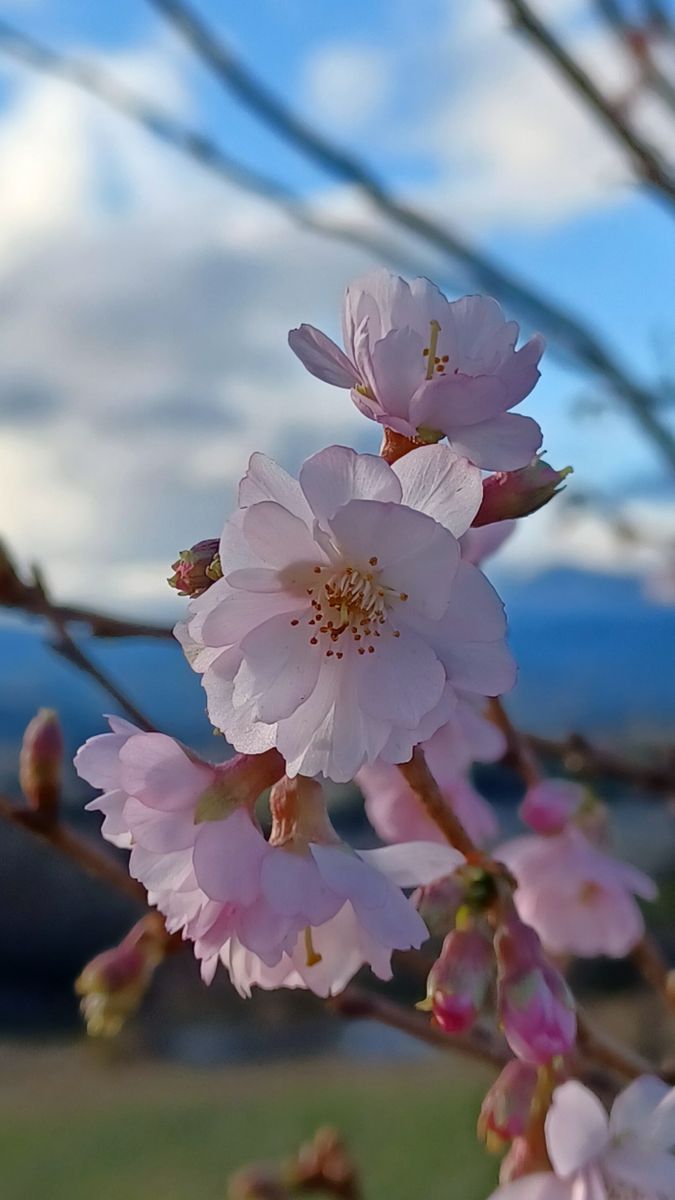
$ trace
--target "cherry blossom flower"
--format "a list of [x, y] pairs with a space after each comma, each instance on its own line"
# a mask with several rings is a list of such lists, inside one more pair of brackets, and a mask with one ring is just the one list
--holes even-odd
[[227, 966], [237, 987], [245, 993], [251, 986], [307, 986], [322, 994], [337, 991], [365, 961], [383, 978], [389, 978], [392, 950], [418, 947], [428, 936], [425, 924], [400, 888], [429, 882], [453, 870], [463, 860], [452, 848], [426, 843], [356, 853], [339, 839], [329, 820], [320, 786], [309, 779], [281, 780], [272, 790], [270, 801], [273, 823], [269, 840], [263, 836], [252, 809], [258, 796], [284, 769], [275, 750], [256, 757], [240, 756], [220, 766], [203, 763], [166, 735], [139, 732], [129, 723], [111, 718], [112, 733], [90, 739], [75, 757], [78, 772], [95, 786], [108, 789], [88, 807], [105, 813], [104, 836], [131, 851], [129, 872], [147, 888], [149, 902], [164, 914], [169, 932], [179, 932], [192, 941], [205, 981], [210, 981], [220, 960]]
[[548, 950], [555, 954], [572, 954], [589, 957], [600, 955], [623, 958], [640, 940], [644, 931], [644, 921], [634, 896], [653, 900], [657, 892], [654, 883], [637, 868], [616, 859], [590, 843], [581, 831], [573, 825], [569, 825], [559, 833], [548, 836], [525, 836], [508, 842], [496, 851], [496, 856], [508, 866], [519, 882], [514, 901], [524, 922], [536, 930]]
[[522, 1136], [527, 1128], [538, 1079], [538, 1068], [532, 1064], [513, 1059], [505, 1065], [497, 1079], [486, 1094], [481, 1107], [478, 1123], [478, 1135], [485, 1139], [489, 1149], [491, 1141], [496, 1144]]
[[545, 1123], [546, 1146], [553, 1171], [527, 1175], [496, 1190], [490, 1200], [673, 1200], [675, 1193], [675, 1092], [656, 1077], [643, 1076], [629, 1085], [615, 1100], [609, 1118], [597, 1097], [578, 1081], [568, 1081], [556, 1089]]
[[202, 673], [211, 720], [241, 753], [261, 753], [275, 746], [286, 759], [288, 775], [324, 775], [338, 782], [350, 781], [362, 765], [381, 758], [389, 762], [408, 761], [416, 744], [427, 740], [453, 716], [460, 696], [498, 695], [512, 686], [516, 670], [504, 640], [505, 622], [502, 603], [481, 572], [461, 559], [457, 539], [468, 527], [481, 499], [480, 473], [445, 446], [420, 447], [391, 467], [380, 458], [333, 446], [306, 461], [297, 482], [264, 455], [254, 455], [239, 490], [239, 509], [225, 527], [219, 549], [224, 577], [192, 603], [190, 619], [176, 631], [194, 668]]
[[475, 294], [450, 303], [430, 280], [418, 278], [410, 284], [382, 268], [347, 287], [343, 315], [345, 353], [318, 329], [305, 324], [289, 333], [289, 344], [311, 374], [335, 386], [351, 389], [352, 400], [364, 415], [410, 438], [435, 441], [445, 436], [456, 451], [483, 469], [510, 470], [527, 466], [541, 445], [541, 430], [533, 419], [509, 412], [531, 392], [539, 377], [538, 365], [545, 345], [538, 334], [517, 351], [518, 323], [506, 321], [496, 300]]

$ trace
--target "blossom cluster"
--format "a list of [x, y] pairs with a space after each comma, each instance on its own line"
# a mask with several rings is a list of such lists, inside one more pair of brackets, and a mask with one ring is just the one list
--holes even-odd
[[[602, 809], [575, 782], [530, 778], [520, 814], [532, 832], [500, 845], [496, 812], [474, 787], [472, 765], [502, 759], [508, 745], [494, 705], [516, 682], [503, 603], [481, 568], [525, 516], [553, 498], [569, 470], [555, 471], [538, 456], [543, 434], [533, 418], [513, 412], [537, 384], [543, 343], [537, 334], [517, 349], [519, 330], [493, 299], [476, 295], [449, 302], [429, 280], [404, 281], [382, 270], [347, 288], [343, 316], [344, 350], [313, 326], [303, 325], [289, 334], [290, 347], [313, 376], [349, 392], [359, 412], [385, 430], [379, 456], [333, 444], [306, 459], [296, 479], [261, 452], [252, 455], [222, 533], [180, 553], [169, 583], [190, 600], [175, 634], [204, 689], [209, 720], [236, 752], [225, 763], [211, 764], [163, 733], [142, 731], [118, 717], [80, 749], [74, 762], [80, 775], [102, 793], [88, 805], [103, 814], [102, 836], [129, 853], [129, 868], [172, 933], [190, 941], [207, 983], [221, 963], [242, 996], [254, 988], [308, 988], [322, 997], [339, 993], [365, 963], [382, 980], [392, 977], [392, 954], [441, 937], [422, 1007], [447, 1034], [465, 1033], [487, 1016], [498, 1024], [514, 1057], [484, 1104], [482, 1130], [512, 1143], [502, 1180], [529, 1175], [523, 1200], [616, 1196], [636, 1178], [611, 1141], [629, 1111], [662, 1101], [649, 1084], [634, 1092], [608, 1130], [581, 1085], [563, 1081], [571, 1071], [577, 1014], [562, 973], [547, 955], [625, 955], [640, 941], [644, 925], [635, 897], [652, 898], [654, 886], [642, 873], [612, 857], [602, 842]], [[330, 818], [323, 784], [357, 784], [380, 848], [357, 851], [340, 838]], [[114, 960], [100, 963], [88, 982], [96, 1015], [102, 1011], [101, 980], [115, 976], [113, 1021], [152, 970], [132, 940]], [[568, 1104], [588, 1110], [598, 1136], [576, 1147], [561, 1136]], [[548, 1160], [530, 1161], [528, 1130], [546, 1087]], [[423, 794], [405, 764], [424, 763], [428, 790]], [[580, 1188], [580, 1179], [604, 1180], [605, 1191]], [[520, 1200], [519, 1184], [508, 1183], [508, 1196]], [[674, 1194], [659, 1183], [648, 1195]]]

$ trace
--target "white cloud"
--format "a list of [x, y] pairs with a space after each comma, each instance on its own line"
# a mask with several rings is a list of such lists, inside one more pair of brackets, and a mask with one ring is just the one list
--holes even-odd
[[314, 47], [306, 58], [304, 72], [304, 102], [307, 110], [314, 118], [349, 132], [368, 124], [378, 117], [389, 93], [391, 80], [390, 70], [385, 53], [374, 46], [360, 45], [354, 42], [335, 42]]

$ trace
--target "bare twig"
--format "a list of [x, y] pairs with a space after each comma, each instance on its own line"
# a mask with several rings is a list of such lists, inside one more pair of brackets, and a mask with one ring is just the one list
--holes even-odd
[[675, 997], [674, 976], [665, 960], [660, 947], [653, 937], [646, 934], [630, 956], [648, 985], [661, 995], [666, 1005], [671, 1009], [675, 1009]]
[[377, 994], [356, 986], [351, 986], [330, 1001], [330, 1007], [341, 1016], [353, 1019], [364, 1019], [377, 1021], [444, 1051], [452, 1053], [456, 1052], [500, 1068], [510, 1059], [511, 1055], [504, 1040], [483, 1030], [478, 1030], [466, 1035], [448, 1035], [438, 1027], [409, 1009]]
[[[671, 470], [675, 472], [675, 435], [656, 413], [651, 393], [632, 377], [595, 334], [574, 316], [542, 295], [470, 245], [455, 231], [434, 221], [420, 210], [396, 199], [371, 169], [352, 155], [337, 147], [290, 111], [241, 63], [183, 0], [147, 0], [176, 26], [227, 89], [233, 91], [246, 105], [294, 146], [332, 174], [358, 187], [381, 213], [467, 269], [477, 285], [513, 305], [531, 322], [552, 338], [562, 352], [607, 381], [649, 439], [657, 445]], [[341, 236], [350, 239], [343, 229]]]
[[633, 1079], [646, 1074], [658, 1074], [658, 1071], [651, 1062], [627, 1047], [614, 1041], [594, 1027], [587, 1016], [582, 1010], [577, 1010], [577, 1045], [582, 1054], [593, 1063], [604, 1067], [626, 1079]]
[[665, 103], [670, 108], [675, 112], [675, 87], [667, 76], [660, 69], [652, 53], [650, 43], [650, 35], [654, 32], [648, 28], [641, 28], [627, 21], [618, 0], [595, 0], [598, 11], [615, 34], [634, 62], [639, 74], [640, 81], [652, 89]]
[[46, 599], [42, 583], [34, 578], [29, 581], [22, 578], [7, 548], [0, 541], [0, 607], [18, 610], [26, 614], [53, 619], [62, 624], [73, 622], [88, 625], [91, 635], [102, 638], [141, 637], [173, 639], [171, 627], [116, 618], [84, 607], [58, 604]]
[[541, 774], [529, 740], [516, 728], [499, 698], [495, 697], [490, 699], [488, 703], [488, 710], [491, 720], [504, 735], [507, 745], [506, 761], [510, 763], [521, 777], [526, 786], [532, 786], [540, 781]]
[[442, 832], [451, 846], [465, 856], [468, 862], [481, 863], [486, 861], [485, 856], [474, 843], [459, 819], [444, 799], [437, 784], [426, 763], [423, 751], [417, 746], [410, 761], [399, 765], [399, 770], [412, 790], [421, 802], [430, 818]]
[[147, 904], [145, 889], [130, 876], [126, 869], [109, 856], [99, 851], [91, 844], [71, 831], [61, 823], [47, 824], [40, 819], [40, 814], [16, 806], [6, 796], [0, 796], [0, 817], [25, 830], [49, 845], [78, 865], [83, 871], [110, 885], [129, 898]]
[[669, 205], [675, 205], [675, 180], [658, 151], [640, 136], [617, 106], [609, 100], [541, 18], [536, 15], [526, 0], [503, 0], [516, 28], [528, 36], [571, 85], [575, 93], [580, 96], [605, 128], [626, 151], [637, 175], [650, 184]]
[[671, 761], [662, 764], [646, 763], [637, 763], [591, 744], [577, 732], [564, 739], [555, 739], [529, 734], [523, 735], [534, 751], [544, 757], [557, 760], [568, 773], [587, 779], [601, 778], [617, 780], [637, 789], [670, 798], [675, 794], [675, 762]]

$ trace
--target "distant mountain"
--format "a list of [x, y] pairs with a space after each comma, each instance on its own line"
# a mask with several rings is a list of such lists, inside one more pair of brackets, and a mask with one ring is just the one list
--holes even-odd
[[[502, 576], [497, 581], [510, 617], [511, 640], [520, 668], [519, 682], [510, 702], [515, 717], [537, 732], [554, 733], [576, 728], [626, 739], [667, 735], [675, 717], [675, 677], [672, 648], [675, 643], [675, 609], [656, 608], [645, 599], [636, 580], [560, 568], [529, 579]], [[60, 711], [70, 750], [102, 727], [101, 714], [112, 707], [106, 695], [47, 648], [39, 625], [5, 615], [0, 621], [0, 774], [7, 781], [15, 769], [16, 744], [25, 725], [39, 705], [53, 706]], [[215, 757], [223, 752], [222, 742], [213, 736], [204, 711], [203, 692], [176, 645], [143, 640], [87, 643], [90, 653], [120, 682], [157, 725]]]

